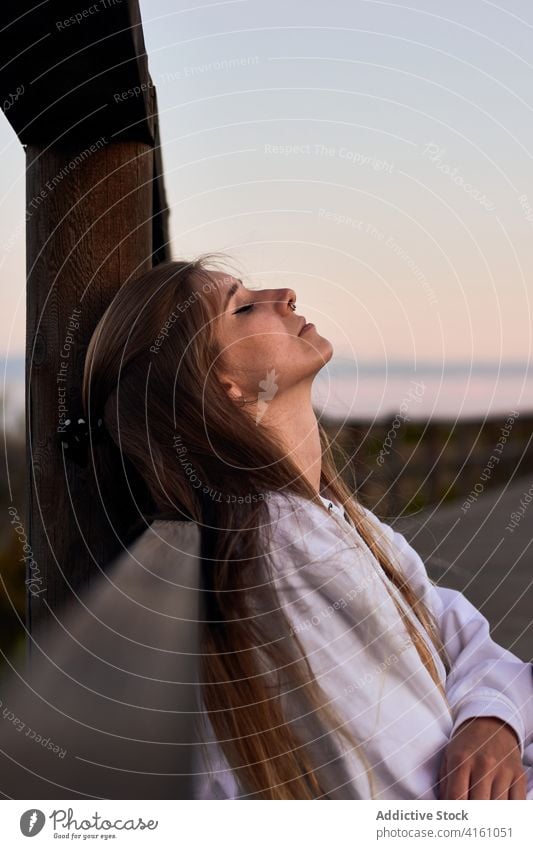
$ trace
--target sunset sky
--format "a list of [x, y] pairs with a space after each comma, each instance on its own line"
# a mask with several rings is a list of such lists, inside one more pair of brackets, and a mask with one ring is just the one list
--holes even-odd
[[[151, 76], [157, 88], [174, 258], [206, 251], [226, 251], [238, 263], [247, 286], [291, 286], [298, 294], [298, 310], [334, 343], [337, 356], [380, 362], [526, 361], [530, 358], [533, 250], [533, 6], [525, 0], [508, 2], [413, 0], [407, 6], [399, 2], [341, 2], [321, 3], [245, 0], [201, 5], [190, 0], [142, 0], [141, 5]], [[14, 356], [23, 352], [25, 299], [24, 218], [24, 153], [5, 117], [0, 118], [0, 206], [2, 285], [0, 320], [2, 355]]]

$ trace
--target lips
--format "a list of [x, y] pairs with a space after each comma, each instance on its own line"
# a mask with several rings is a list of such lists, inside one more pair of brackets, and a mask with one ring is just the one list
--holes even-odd
[[299, 336], [301, 333], [303, 329], [306, 325], [307, 323], [305, 318], [304, 317], [303, 322], [299, 330], [297, 335]]

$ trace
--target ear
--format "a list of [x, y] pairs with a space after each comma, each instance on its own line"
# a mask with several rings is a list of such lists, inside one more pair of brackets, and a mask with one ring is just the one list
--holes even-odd
[[239, 386], [232, 377], [231, 378], [224, 373], [219, 375], [219, 381], [222, 387], [226, 392], [231, 399], [235, 401], [239, 399], [243, 394]]

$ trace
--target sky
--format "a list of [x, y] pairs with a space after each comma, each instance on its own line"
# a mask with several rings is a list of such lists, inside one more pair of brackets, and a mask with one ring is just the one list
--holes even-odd
[[[204, 251], [225, 251], [236, 263], [248, 287], [290, 286], [297, 292], [297, 311], [333, 341], [336, 357], [376, 363], [527, 362], [531, 353], [533, 237], [533, 6], [524, 0], [496, 3], [485, 0], [414, 0], [408, 3], [353, 0], [322, 3], [243, 0], [198, 4], [188, 0], [140, 0], [151, 77], [157, 89], [173, 256], [187, 258]], [[0, 305], [1, 355], [23, 354], [25, 330], [24, 153], [4, 115], [0, 117], [0, 206], [2, 290]]]

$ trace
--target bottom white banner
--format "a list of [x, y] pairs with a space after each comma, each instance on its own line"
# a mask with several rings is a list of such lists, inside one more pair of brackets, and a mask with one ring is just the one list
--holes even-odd
[[106, 800], [5, 800], [0, 803], [0, 821], [3, 845], [9, 848], [28, 844], [28, 838], [36, 838], [35, 846], [57, 845], [61, 841], [112, 845], [157, 847], [163, 849], [188, 845], [215, 846], [219, 849], [248, 849], [253, 840], [254, 849], [272, 849], [273, 840], [286, 847], [289, 840], [306, 841], [310, 846], [329, 843], [338, 838], [343, 845], [366, 849], [370, 846], [419, 847], [423, 849], [464, 845], [470, 847], [517, 847], [521, 849], [532, 846], [531, 801], [467, 801], [417, 802], [387, 801], [283, 802], [269, 802], [277, 811], [269, 810], [262, 801]]

